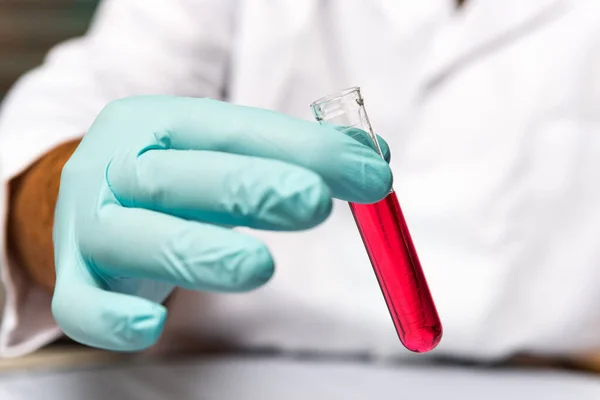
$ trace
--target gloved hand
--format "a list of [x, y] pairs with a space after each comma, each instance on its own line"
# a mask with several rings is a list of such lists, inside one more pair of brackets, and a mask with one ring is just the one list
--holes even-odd
[[194, 290], [228, 292], [248, 291], [264, 284], [273, 274], [274, 264], [268, 249], [259, 240], [229, 228], [235, 226], [274, 230], [301, 230], [311, 228], [325, 220], [332, 208], [332, 197], [357, 202], [374, 202], [384, 197], [391, 188], [391, 173], [387, 163], [368, 147], [334, 129], [265, 110], [238, 106], [207, 99], [148, 96], [118, 100], [108, 105], [100, 114], [63, 170], [53, 232], [57, 278], [52, 307], [54, 317], [67, 336], [87, 345], [119, 351], [141, 350], [153, 344], [160, 337], [166, 314], [165, 308], [160, 304], [176, 286]]

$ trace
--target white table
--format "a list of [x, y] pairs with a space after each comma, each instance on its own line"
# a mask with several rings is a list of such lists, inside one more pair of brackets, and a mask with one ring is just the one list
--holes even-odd
[[56, 372], [37, 370], [6, 371], [0, 374], [0, 400], [164, 400], [212, 399], [219, 400], [299, 400], [344, 399], [455, 400], [600, 400], [600, 378], [592, 375], [553, 371], [482, 369], [454, 366], [391, 365], [324, 360], [303, 360], [272, 357], [222, 356], [145, 364], [103, 366], [75, 371], [63, 370]]

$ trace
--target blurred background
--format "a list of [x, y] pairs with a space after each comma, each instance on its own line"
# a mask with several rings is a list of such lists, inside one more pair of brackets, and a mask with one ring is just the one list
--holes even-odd
[[[577, 393], [598, 393], [600, 387], [596, 377], [555, 372], [564, 369], [587, 369], [600, 371], [600, 355], [576, 363], [523, 358], [516, 359], [514, 364], [524, 368], [506, 372], [503, 366], [473, 371], [470, 365], [445, 365], [427, 372], [427, 378], [422, 377], [420, 368], [413, 372], [395, 368], [392, 364], [369, 368], [367, 364], [356, 363], [349, 366], [337, 362], [321, 362], [318, 369], [298, 369], [294, 363], [279, 365], [262, 360], [259, 368], [246, 363], [240, 367], [235, 363], [217, 361], [215, 365], [203, 362], [191, 366], [187, 360], [171, 360], [169, 365], [136, 365], [130, 382], [126, 377], [127, 354], [108, 353], [73, 345], [69, 340], [61, 340], [56, 345], [21, 358], [0, 360], [0, 400], [12, 400], [10, 390], [28, 393], [32, 399], [40, 398], [51, 399], [43, 392], [49, 388], [73, 385], [72, 397], [60, 400], [81, 399], [77, 395], [88, 387], [98, 386], [99, 398], [85, 396], [87, 400], [117, 399], [122, 397], [107, 393], [131, 393], [134, 389], [143, 396], [149, 393], [165, 393], [160, 382], [168, 380], [167, 387], [180, 386], [181, 398], [194, 398], [199, 375], [203, 377], [204, 390], [218, 390], [235, 386], [224, 383], [221, 377], [244, 376], [248, 382], [263, 382], [259, 376], [274, 376], [273, 382], [283, 393], [279, 398], [283, 398], [289, 387], [294, 388], [301, 382], [321, 382], [324, 376], [338, 377], [337, 384], [327, 383], [325, 391], [351, 391], [365, 382], [376, 382], [372, 386], [384, 388], [393, 380], [396, 387], [413, 387], [434, 390], [430, 382], [437, 382], [441, 390], [452, 389], [457, 397], [460, 389], [466, 394], [483, 393], [480, 398], [488, 398], [488, 387], [505, 388], [513, 393], [532, 393], [531, 398], [535, 398], [536, 388], [550, 386], [550, 382], [557, 384], [550, 391], [571, 393], [565, 398], [582, 399]], [[48, 51], [56, 44], [85, 33], [100, 0], [0, 0], [0, 102], [19, 76], [40, 65]], [[73, 371], [80, 371], [81, 385], [75, 385], [69, 380]], [[32, 384], [34, 375], [14, 371], [39, 371], [37, 386]], [[524, 381], [520, 374], [532, 367], [531, 381]], [[100, 370], [90, 367], [104, 364], [108, 367]], [[472, 384], [473, 375], [482, 383]], [[261, 390], [260, 383], [254, 389], [257, 393]], [[313, 390], [320, 390], [316, 383]], [[458, 398], [451, 395], [447, 399]], [[355, 397], [349, 394], [345, 398]]]
[[69, 38], [79, 36], [85, 32], [99, 0], [0, 0], [0, 101], [19, 75], [41, 64], [46, 52], [54, 45]]

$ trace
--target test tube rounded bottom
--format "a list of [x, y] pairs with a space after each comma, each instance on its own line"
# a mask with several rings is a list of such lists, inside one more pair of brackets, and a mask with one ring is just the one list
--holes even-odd
[[350, 206], [385, 299], [400, 340], [408, 350], [419, 353], [428, 352], [435, 348], [442, 338], [442, 326], [402, 212], [396, 194], [392, 191], [385, 199], [373, 204], [362, 204], [350, 203]]

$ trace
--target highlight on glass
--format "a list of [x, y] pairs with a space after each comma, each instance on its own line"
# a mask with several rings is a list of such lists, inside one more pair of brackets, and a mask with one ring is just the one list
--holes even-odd
[[[373, 204], [363, 204], [349, 203], [353, 215], [401, 342], [408, 350], [419, 353], [431, 351], [438, 345], [442, 337], [442, 325], [425, 277], [395, 191], [392, 189], [385, 199]], [[373, 149], [383, 157], [381, 149], [368, 117], [359, 87], [353, 87], [322, 98], [310, 104], [315, 117], [320, 124], [331, 124]]]

